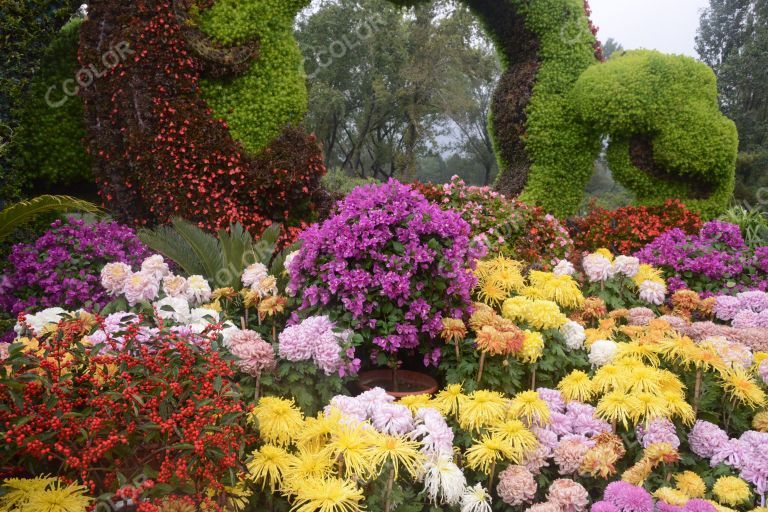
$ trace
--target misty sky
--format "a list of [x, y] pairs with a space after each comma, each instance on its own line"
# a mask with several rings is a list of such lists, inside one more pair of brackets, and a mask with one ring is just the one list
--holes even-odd
[[645, 48], [658, 50], [668, 53], [680, 53], [696, 57], [694, 38], [698, 27], [700, 11], [709, 4], [708, 0], [590, 0], [593, 21], [600, 29], [598, 36], [603, 41], [611, 37], [617, 40], [627, 49]]

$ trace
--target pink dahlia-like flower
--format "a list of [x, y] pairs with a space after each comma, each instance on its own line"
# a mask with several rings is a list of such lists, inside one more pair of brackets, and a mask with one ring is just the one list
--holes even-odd
[[9, 356], [9, 349], [8, 351], [9, 344], [7, 343], [0, 343], [0, 361], [2, 361], [8, 358]]
[[561, 413], [565, 412], [565, 402], [560, 391], [541, 387], [536, 390], [540, 398], [546, 402], [548, 407], [551, 412], [556, 412]]
[[691, 322], [679, 316], [675, 315], [663, 315], [658, 318], [667, 322], [671, 327], [679, 332], [685, 332]]
[[646, 427], [638, 425], [636, 429], [637, 438], [645, 449], [650, 445], [662, 442], [670, 443], [675, 448], [679, 448], [680, 444], [680, 440], [677, 434], [674, 424], [670, 420], [663, 418], [652, 420]]
[[742, 308], [741, 302], [738, 298], [731, 296], [723, 296], [725, 295], [716, 297], [715, 306], [714, 310], [716, 318], [724, 322], [731, 321]]
[[549, 501], [559, 506], [561, 512], [581, 512], [587, 509], [589, 502], [589, 495], [587, 491], [581, 484], [569, 479], [558, 479], [553, 482], [550, 487], [547, 496]]
[[265, 371], [270, 371], [274, 369], [276, 365], [275, 354], [272, 345], [263, 340], [258, 332], [250, 330], [242, 330], [231, 335], [228, 339], [227, 347], [230, 351], [237, 359], [236, 364], [241, 371], [255, 377], [259, 376]]
[[615, 271], [611, 261], [601, 254], [593, 253], [584, 257], [582, 264], [585, 273], [591, 282], [599, 282], [606, 281], [615, 275]]
[[412, 431], [414, 427], [413, 416], [408, 407], [397, 404], [386, 403], [379, 404], [371, 411], [371, 421], [375, 428], [380, 432], [390, 435], [397, 436], [406, 434]]
[[555, 462], [558, 466], [560, 475], [572, 475], [578, 472], [585, 456], [592, 446], [585, 438], [578, 436], [569, 436], [560, 441], [560, 442], [554, 450], [553, 457]]
[[141, 268], [141, 272], [152, 276], [154, 280], [160, 282], [166, 276], [170, 274], [169, 266], [161, 255], [154, 255], [145, 259], [142, 263]]
[[422, 450], [425, 454], [438, 456], [442, 455], [453, 456], [453, 449], [454, 433], [450, 426], [446, 423], [445, 419], [439, 412], [434, 409], [428, 408], [421, 408], [416, 415], [416, 426], [411, 434], [415, 439], [419, 439], [422, 444]]
[[146, 274], [142, 272], [134, 273], [126, 280], [123, 291], [124, 295], [130, 306], [133, 306], [144, 301], [151, 301], [155, 299], [159, 291], [159, 282], [150, 274]]
[[612, 503], [607, 501], [598, 501], [593, 504], [591, 508], [591, 512], [619, 512], [618, 508]]
[[187, 280], [182, 276], [172, 275], [168, 275], [163, 278], [162, 285], [163, 291], [167, 296], [177, 298], [186, 298], [187, 288]]
[[534, 499], [537, 489], [537, 484], [532, 474], [527, 468], [517, 465], [511, 465], [499, 475], [499, 481], [497, 487], [497, 492], [500, 498], [507, 504], [513, 506], [517, 506], [530, 502]]
[[752, 291], [742, 292], [737, 295], [741, 309], [748, 309], [758, 313], [768, 309], [768, 294], [764, 291], [754, 290]]
[[604, 500], [608, 501], [615, 505], [621, 512], [653, 512], [654, 508], [654, 502], [652, 497], [646, 490], [623, 481], [617, 481], [609, 484], [606, 488], [604, 494]]
[[734, 318], [732, 322], [732, 327], [739, 329], [764, 328], [768, 328], [768, 309], [756, 314], [753, 310], [741, 310]]
[[121, 262], [109, 263], [102, 268], [101, 273], [101, 283], [104, 288], [110, 295], [114, 296], [122, 294], [127, 280], [132, 274], [132, 270], [130, 266]]
[[710, 459], [728, 443], [729, 439], [728, 434], [715, 424], [702, 420], [698, 420], [689, 434], [688, 439], [689, 445], [692, 451], [697, 455], [706, 459]]
[[313, 360], [316, 365], [328, 376], [338, 371], [341, 376], [343, 372], [355, 373], [359, 362], [354, 358], [354, 351], [348, 357], [352, 360], [348, 366], [342, 357], [343, 345], [351, 333], [347, 331], [339, 333], [335, 331], [335, 324], [326, 316], [314, 316], [306, 319], [299, 324], [287, 327], [279, 336], [279, 346], [278, 351], [281, 358], [294, 362]]
[[562, 512], [562, 511], [559, 505], [554, 503], [548, 502], [544, 502], [546, 503], [541, 503], [533, 505], [528, 508], [526, 512]]
[[620, 273], [630, 278], [634, 278], [639, 272], [640, 262], [638, 258], [630, 256], [621, 255], [616, 257], [613, 263], [613, 269], [614, 273]]
[[660, 512], [682, 512], [683, 508], [678, 506], [669, 504], [659, 500], [656, 504], [656, 509]]
[[659, 305], [663, 304], [666, 297], [667, 290], [664, 284], [648, 280], [641, 283], [639, 287], [639, 295], [640, 299], [650, 304]]
[[547, 467], [549, 464], [548, 460], [551, 455], [552, 450], [545, 446], [540, 444], [533, 450], [526, 453], [524, 461], [525, 466], [533, 475], [539, 475], [544, 467]]
[[656, 315], [651, 309], [644, 307], [637, 307], [629, 310], [628, 320], [630, 325], [640, 326], [644, 326], [649, 324], [651, 320], [656, 319]]
[[686, 512], [716, 512], [716, 507], [711, 503], [707, 501], [700, 499], [690, 499], [682, 509]]

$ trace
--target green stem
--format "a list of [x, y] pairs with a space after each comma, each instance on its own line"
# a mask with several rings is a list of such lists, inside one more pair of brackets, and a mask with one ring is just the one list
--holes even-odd
[[483, 374], [486, 355], [486, 352], [482, 352], [481, 357], [479, 362], [479, 366], [477, 378], [477, 384], [479, 385], [481, 381]]
[[394, 481], [394, 468], [391, 468], [389, 474], [385, 493], [384, 512], [391, 512], [391, 498]]

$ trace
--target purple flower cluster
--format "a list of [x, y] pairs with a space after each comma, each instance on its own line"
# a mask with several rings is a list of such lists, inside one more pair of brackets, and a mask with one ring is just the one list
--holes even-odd
[[636, 429], [637, 439], [645, 449], [652, 444], [664, 442], [671, 444], [676, 450], [680, 445], [680, 440], [677, 434], [675, 426], [669, 419], [655, 419], [646, 426], [638, 425]]
[[484, 247], [471, 240], [469, 225], [456, 213], [442, 210], [410, 187], [391, 179], [387, 184], [358, 187], [337, 205], [335, 213], [323, 223], [312, 226], [300, 236], [303, 244], [290, 269], [290, 286], [303, 300], [301, 309], [310, 314], [322, 311], [336, 321], [342, 321], [384, 351], [395, 353], [400, 349], [430, 348], [422, 342], [438, 337], [441, 331], [443, 317], [463, 317], [471, 307], [471, 292], [476, 282], [472, 272], [475, 259], [483, 255]]
[[100, 272], [106, 263], [121, 262], [137, 268], [150, 253], [138, 238], [132, 229], [113, 222], [100, 222], [88, 224], [81, 220], [69, 219], [65, 221], [57, 220], [41, 237], [29, 244], [18, 244], [14, 246], [9, 257], [9, 265], [4, 276], [0, 276], [0, 308], [14, 314], [57, 306], [73, 309], [85, 307], [100, 308], [111, 300], [100, 282]]
[[738, 438], [730, 439], [725, 431], [716, 425], [699, 419], [694, 426], [689, 435], [689, 444], [693, 452], [700, 457], [709, 459], [712, 467], [725, 463], [740, 471], [740, 477], [755, 486], [757, 493], [764, 496], [768, 491], [768, 433], [752, 431], [745, 432]]
[[604, 500], [594, 504], [593, 509], [601, 510], [605, 511], [612, 510], [620, 512], [653, 512], [654, 508], [654, 502], [652, 497], [646, 490], [642, 488], [623, 481], [616, 481], [607, 485], [604, 494]]
[[312, 361], [327, 375], [337, 373], [341, 377], [351, 374], [356, 374], [360, 367], [360, 360], [355, 357], [355, 350], [350, 341], [351, 331], [337, 332], [336, 325], [326, 316], [312, 316], [296, 325], [290, 326], [280, 333], [278, 351], [280, 357], [291, 362]]
[[750, 249], [745, 242], [738, 226], [720, 221], [711, 221], [704, 225], [698, 235], [689, 236], [679, 229], [672, 230], [660, 236], [636, 254], [642, 262], [662, 268], [668, 276], [668, 285], [671, 292], [681, 289], [690, 289], [700, 292], [705, 296], [724, 294], [732, 295], [739, 292], [768, 289], [768, 247], [761, 247], [754, 250]]
[[723, 295], [717, 297], [714, 310], [717, 318], [722, 321], [727, 322], [732, 322], [732, 325], [737, 328], [768, 328], [768, 293], [756, 290], [754, 291], [744, 292], [740, 293], [735, 296]]

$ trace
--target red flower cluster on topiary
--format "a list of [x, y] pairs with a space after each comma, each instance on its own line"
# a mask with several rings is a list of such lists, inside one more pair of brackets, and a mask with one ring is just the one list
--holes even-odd
[[[287, 127], [279, 137], [257, 155], [249, 154], [241, 144], [233, 139], [224, 120], [216, 118], [200, 94], [199, 82], [212, 67], [219, 73], [237, 74], [241, 68], [211, 63], [200, 47], [201, 39], [193, 39], [171, 1], [120, 2], [116, 0], [97, 0], [89, 4], [89, 18], [82, 26], [80, 60], [85, 65], [99, 60], [106, 50], [115, 47], [122, 48], [127, 57], [90, 87], [81, 89], [89, 135], [89, 148], [95, 159], [95, 172], [103, 200], [119, 220], [145, 224], [165, 222], [174, 216], [181, 216], [209, 230], [218, 230], [238, 221], [256, 235], [274, 222], [295, 224], [311, 215], [325, 169], [320, 148], [313, 137], [306, 134], [298, 127]], [[213, 46], [220, 53], [227, 50]]]
[[688, 234], [695, 234], [702, 226], [702, 220], [697, 214], [687, 209], [683, 203], [677, 200], [668, 200], [665, 204], [658, 206], [631, 206], [609, 211], [592, 205], [587, 216], [572, 219], [569, 224], [570, 232], [578, 250], [591, 252], [600, 248], [607, 248], [618, 254], [631, 254], [641, 249], [661, 235], [677, 227]]
[[233, 485], [228, 475], [239, 470], [238, 453], [249, 439], [245, 427], [245, 405], [240, 399], [231, 364], [210, 345], [217, 333], [187, 336], [165, 332], [149, 333], [137, 324], [120, 333], [120, 344], [111, 339], [103, 346], [92, 346], [82, 338], [89, 328], [82, 319], [63, 322], [55, 331], [22, 350], [14, 349], [0, 368], [0, 432], [4, 445], [4, 460], [23, 474], [24, 468], [34, 468], [38, 474], [55, 474], [67, 479], [82, 481], [91, 491], [124, 493], [117, 477], [153, 479], [141, 487], [143, 497], [152, 496], [155, 484], [164, 484], [162, 488], [193, 489], [200, 493], [209, 488], [220, 490], [225, 485]]

